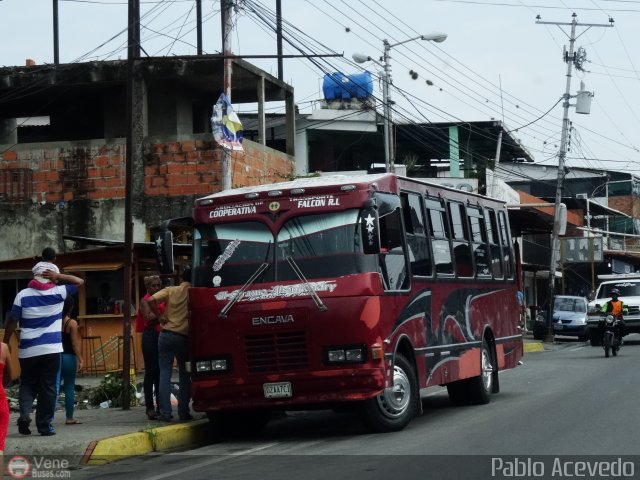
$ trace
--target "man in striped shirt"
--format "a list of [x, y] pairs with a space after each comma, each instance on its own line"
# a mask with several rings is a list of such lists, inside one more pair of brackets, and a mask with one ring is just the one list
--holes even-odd
[[33, 269], [34, 279], [29, 284], [28, 288], [23, 289], [16, 295], [5, 330], [4, 342], [8, 343], [18, 324], [20, 328], [19, 358], [21, 370], [19, 398], [20, 414], [18, 421], [19, 434], [30, 435], [29, 425], [31, 421], [30, 415], [34, 399], [37, 395], [36, 426], [39, 433], [44, 436], [56, 435], [52, 423], [56, 399], [56, 378], [60, 365], [60, 354], [63, 350], [62, 345], [62, 308], [66, 297], [77, 293], [78, 287], [84, 283], [84, 279], [71, 275], [61, 274], [55, 265], [45, 262], [39, 262]]

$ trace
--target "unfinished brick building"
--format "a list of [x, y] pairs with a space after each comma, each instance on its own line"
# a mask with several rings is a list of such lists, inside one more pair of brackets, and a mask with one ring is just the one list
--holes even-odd
[[[122, 240], [124, 235], [124, 215], [126, 140], [126, 60], [75, 64], [0, 68], [0, 220], [5, 241], [0, 244], [0, 260], [37, 255], [46, 245], [61, 251], [67, 248], [62, 235]], [[218, 56], [179, 58], [147, 58], [140, 60], [137, 68], [143, 92], [141, 129], [143, 137], [141, 165], [133, 164], [133, 196], [134, 239], [141, 242], [148, 238], [149, 229], [165, 218], [189, 215], [194, 198], [221, 190], [221, 150], [212, 139], [209, 120], [212, 108], [222, 89], [223, 60]], [[231, 164], [232, 187], [281, 181], [293, 176], [294, 117], [293, 88], [242, 60], [233, 60], [233, 104], [256, 103], [259, 115], [258, 142], [244, 141], [244, 152], [233, 153]], [[284, 101], [288, 120], [286, 141], [269, 145], [263, 122], [265, 102]]]

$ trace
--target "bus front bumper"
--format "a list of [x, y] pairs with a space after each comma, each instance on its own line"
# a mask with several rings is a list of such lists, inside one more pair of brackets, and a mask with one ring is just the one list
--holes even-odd
[[257, 375], [229, 378], [212, 376], [204, 377], [192, 376], [192, 387], [193, 407], [195, 411], [214, 411], [234, 409], [261, 408], [300, 408], [305, 406], [314, 407], [325, 405], [329, 408], [333, 404], [363, 400], [379, 395], [385, 386], [383, 368], [351, 368], [346, 369], [291, 373], [276, 375]]

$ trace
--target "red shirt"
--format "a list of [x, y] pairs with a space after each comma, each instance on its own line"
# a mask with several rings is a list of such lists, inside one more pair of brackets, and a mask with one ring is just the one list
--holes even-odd
[[[143, 316], [140, 307], [136, 316], [135, 331], [139, 333], [143, 332], [147, 325]], [[158, 310], [161, 315], [166, 307], [165, 303], [158, 303]], [[149, 327], [154, 327], [157, 332], [160, 332], [162, 326], [158, 323]], [[147, 300], [152, 297], [148, 292], [142, 299]]]

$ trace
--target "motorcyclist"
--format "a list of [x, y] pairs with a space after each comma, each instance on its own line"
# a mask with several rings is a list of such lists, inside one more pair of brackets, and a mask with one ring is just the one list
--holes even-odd
[[610, 293], [612, 299], [603, 304], [600, 310], [603, 315], [612, 315], [619, 320], [618, 331], [621, 340], [626, 334], [625, 325], [623, 315], [628, 313], [627, 305], [624, 305], [623, 301], [619, 299], [620, 295], [620, 291], [616, 288], [613, 288]]

